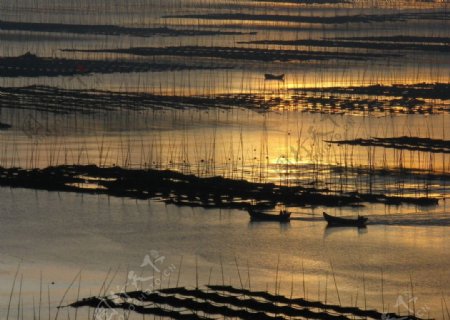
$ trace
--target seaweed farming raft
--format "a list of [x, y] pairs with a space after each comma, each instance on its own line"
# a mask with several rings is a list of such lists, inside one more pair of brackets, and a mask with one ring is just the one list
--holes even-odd
[[104, 60], [74, 59], [58, 58], [40, 57], [28, 52], [26, 54], [16, 57], [0, 57], [0, 76], [5, 77], [18, 77], [63, 76], [86, 75], [94, 73], [100, 73], [104, 74], [120, 72], [121, 73], [137, 72], [186, 70], [191, 69], [217, 69], [217, 67], [197, 66], [190, 66], [183, 64], [170, 64], [146, 62], [138, 62], [122, 60]]
[[438, 199], [430, 197], [403, 197], [378, 194], [331, 192], [330, 190], [299, 186], [281, 186], [270, 183], [259, 183], [220, 177], [200, 177], [169, 170], [145, 169], [127, 169], [119, 167], [99, 167], [95, 165], [64, 165], [38, 169], [27, 170], [18, 168], [0, 168], [0, 186], [38, 189], [43, 190], [103, 194], [119, 197], [127, 197], [137, 199], [155, 199], [176, 205], [209, 207], [214, 208], [237, 208], [244, 209], [256, 202], [260, 207], [273, 208], [278, 204], [293, 206], [320, 205], [333, 207], [340, 206], [361, 206], [364, 202], [398, 205], [404, 203], [420, 205], [434, 205], [438, 204]]
[[313, 319], [333, 320], [360, 319], [421, 319], [413, 315], [403, 316], [392, 313], [383, 313], [376, 310], [366, 310], [356, 307], [329, 304], [318, 301], [313, 301], [300, 298], [289, 298], [278, 294], [274, 295], [264, 291], [255, 291], [223, 285], [209, 285], [202, 289], [190, 289], [183, 287], [177, 287], [157, 290], [152, 292], [142, 291], [135, 291], [121, 292], [107, 296], [85, 298], [70, 304], [66, 307], [79, 308], [83, 307], [96, 308], [94, 313], [103, 315], [114, 314], [118, 315], [120, 311], [148, 315], [162, 316], [171, 319], [216, 319], [220, 317], [254, 320]]

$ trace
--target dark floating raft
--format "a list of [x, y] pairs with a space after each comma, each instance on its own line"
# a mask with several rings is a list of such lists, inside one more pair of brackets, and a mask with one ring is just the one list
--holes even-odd
[[[162, 289], [152, 292], [138, 291], [120, 292], [110, 296], [85, 298], [70, 304], [66, 307], [78, 308], [83, 307], [96, 308], [96, 311], [121, 309], [141, 314], [147, 314], [163, 316], [173, 319], [214, 319], [218, 316], [252, 320], [316, 319], [327, 320], [345, 320], [360, 317], [372, 319], [403, 319], [420, 320], [414, 316], [401, 316], [394, 313], [384, 313], [374, 310], [365, 310], [355, 307], [348, 307], [324, 303], [319, 301], [312, 301], [301, 298], [290, 298], [280, 295], [273, 295], [267, 292], [235, 288], [231, 286], [217, 285], [209, 285], [206, 290], [198, 289], [189, 289], [181, 287]], [[197, 316], [199, 312], [203, 313], [202, 317]]]
[[309, 61], [313, 60], [317, 61], [332, 60], [337, 59], [344, 60], [363, 61], [375, 58], [399, 57], [398, 54], [391, 53], [387, 54], [383, 53], [363, 53], [341, 52], [333, 52], [306, 50], [290, 50], [253, 48], [233, 47], [226, 47], [218, 46], [214, 47], [198, 46], [171, 46], [169, 47], [134, 47], [118, 49], [95, 49], [91, 50], [71, 49], [64, 49], [63, 52], [79, 52], [108, 53], [129, 54], [139, 56], [173, 56], [202, 57], [219, 58], [233, 60], [247, 60], [268, 62], [279, 61], [285, 62], [294, 61]]
[[[422, 43], [398, 42], [386, 41], [373, 41], [353, 40], [349, 40], [331, 39], [318, 39], [296, 40], [262, 40], [243, 42], [238, 42], [244, 44], [270, 45], [289, 46], [309, 46], [331, 48], [329, 47], [338, 48], [372, 49], [375, 50], [391, 50], [398, 51], [400, 50], [417, 51], [446, 52], [450, 52], [450, 44]], [[440, 41], [437, 37], [435, 41]], [[430, 41], [432, 38], [428, 38]]]
[[102, 60], [74, 59], [39, 57], [29, 52], [25, 54], [17, 57], [0, 57], [0, 77], [32, 77], [47, 76], [51, 77], [56, 76], [88, 75], [94, 73], [121, 73], [157, 71], [168, 71], [198, 69], [217, 69], [220, 67], [197, 66], [182, 64], [171, 64], [147, 62], [140, 62], [121, 60]]
[[279, 4], [303, 4], [307, 5], [316, 4], [347, 4], [352, 2], [349, 0], [252, 0], [255, 2], [269, 2]]
[[436, 153], [450, 153], [450, 140], [434, 139], [429, 138], [413, 137], [404, 136], [400, 137], [380, 138], [361, 139], [345, 140], [325, 141], [331, 143], [342, 145], [349, 145], [364, 146], [379, 147], [404, 150], [417, 151]]
[[35, 23], [12, 21], [0, 21], [0, 30], [19, 31], [58, 33], [84, 34], [91, 35], [109, 35], [113, 36], [126, 35], [140, 37], [163, 36], [201, 36], [224, 35], [234, 35], [249, 34], [247, 33], [231, 31], [207, 30], [176, 29], [165, 27], [127, 27], [115, 25], [99, 25], [77, 24], [47, 23]]
[[[235, 208], [246, 209], [253, 203], [261, 204], [258, 207], [269, 208], [274, 208], [277, 203], [292, 206], [319, 205], [334, 207], [339, 206], [351, 206], [360, 205], [365, 202], [382, 203], [389, 205], [398, 205], [404, 203], [420, 205], [434, 205], [438, 204], [438, 199], [429, 197], [407, 197], [389, 196], [381, 194], [345, 193], [332, 193], [327, 190], [323, 190], [298, 186], [278, 186], [272, 183], [257, 183], [220, 177], [200, 177], [169, 170], [141, 169], [126, 169], [118, 167], [98, 167], [94, 165], [63, 165], [42, 169], [0, 168], [0, 186], [28, 188], [53, 191], [63, 191], [84, 193], [103, 194], [119, 197], [127, 197], [135, 199], [157, 199], [176, 205], [209, 207], [214, 208]], [[92, 188], [93, 181], [97, 184], [98, 188]], [[88, 183], [92, 187], [83, 187]]]
[[[100, 90], [87, 90], [67, 89], [46, 86], [0, 87], [0, 107], [6, 108], [36, 110], [57, 113], [91, 113], [100, 111], [162, 109], [201, 109], [216, 108], [225, 109], [240, 108], [264, 112], [286, 108], [313, 113], [341, 114], [348, 112], [357, 112], [364, 113], [373, 112], [383, 114], [395, 112], [429, 114], [440, 112], [450, 112], [449, 96], [450, 84], [436, 83], [438, 84], [420, 84], [404, 86], [379, 86], [317, 89], [311, 88], [288, 90], [293, 93], [280, 96], [249, 93], [193, 96], [182, 96], [133, 92], [124, 92]], [[370, 92], [378, 97], [368, 98], [364, 96]], [[434, 99], [444, 100], [444, 103], [434, 103]], [[422, 99], [433, 99], [429, 102]]]
[[337, 24], [360, 23], [380, 23], [393, 21], [398, 22], [418, 19], [429, 20], [440, 20], [444, 21], [448, 20], [448, 12], [444, 11], [426, 12], [399, 12], [388, 14], [347, 15], [327, 16], [286, 15], [268, 14], [233, 13], [217, 13], [174, 15], [164, 16], [164, 18], [182, 18], [208, 20], [220, 20], [251, 21], [274, 22], [306, 23], [313, 24]]
[[292, 89], [293, 91], [300, 92], [314, 92], [327, 93], [344, 94], [359, 95], [391, 97], [398, 97], [414, 99], [429, 99], [450, 100], [450, 83], [417, 83], [415, 84], [404, 84], [382, 85], [379, 84], [367, 86], [339, 87], [317, 88], [306, 88]]

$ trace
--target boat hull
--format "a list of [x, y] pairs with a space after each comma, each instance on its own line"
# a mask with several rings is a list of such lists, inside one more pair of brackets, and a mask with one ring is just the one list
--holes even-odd
[[278, 75], [268, 74], [263, 75], [265, 76], [265, 80], [271, 80], [284, 81], [284, 79], [285, 75], [283, 74]]
[[285, 222], [289, 222], [290, 220], [290, 214], [289, 212], [282, 214], [277, 214], [279, 215], [274, 214], [270, 214], [249, 209], [248, 212], [252, 221], [272, 221]]
[[323, 214], [324, 218], [328, 223], [329, 226], [350, 226], [362, 228], [366, 227], [368, 218], [364, 217], [358, 217], [357, 219], [353, 219], [336, 217], [329, 215], [324, 212]]

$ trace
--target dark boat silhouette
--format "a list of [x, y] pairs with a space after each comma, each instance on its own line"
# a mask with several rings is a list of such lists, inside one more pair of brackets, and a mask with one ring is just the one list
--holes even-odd
[[265, 75], [265, 80], [271, 80], [284, 81], [285, 74], [276, 75], [272, 74], [265, 74], [264, 77]]
[[323, 216], [326, 221], [327, 221], [329, 226], [352, 226], [360, 228], [366, 227], [366, 222], [367, 224], [368, 218], [367, 217], [359, 216], [355, 219], [351, 218], [344, 218], [332, 216], [324, 212], [323, 211]]
[[0, 121], [0, 130], [6, 130], [11, 128], [11, 125], [5, 123], [1, 123]]
[[280, 210], [279, 214], [271, 214], [260, 211], [257, 211], [253, 209], [249, 208], [247, 210], [249, 214], [252, 221], [272, 221], [285, 222], [289, 222], [291, 213], [285, 210]]

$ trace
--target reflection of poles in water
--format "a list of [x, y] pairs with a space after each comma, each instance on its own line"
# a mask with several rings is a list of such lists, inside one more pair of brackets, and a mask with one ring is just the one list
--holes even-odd
[[244, 289], [244, 287], [241, 276], [238, 263], [237, 258], [235, 255], [235, 263], [238, 275], [239, 281], [240, 281], [241, 289]]
[[259, 170], [259, 181], [260, 183], [264, 182], [264, 178], [267, 179], [269, 163], [268, 139], [267, 122], [267, 117], [265, 113], [263, 116], [264, 118], [262, 126], [262, 132], [260, 149]]
[[[288, 187], [289, 185], [289, 155], [290, 149], [289, 151], [290, 135], [289, 128], [287, 128], [287, 130], [285, 140], [285, 145], [286, 163], [286, 169], [285, 175], [286, 173], [286, 179], [285, 183]], [[286, 123], [288, 123], [288, 119], [286, 119]]]
[[251, 280], [250, 273], [249, 262], [247, 258], [247, 269], [248, 283], [248, 287], [251, 292]]
[[325, 239], [335, 233], [340, 233], [346, 231], [352, 232], [356, 231], [359, 236], [368, 233], [368, 228], [356, 228], [352, 226], [331, 226], [327, 225], [324, 229], [324, 236], [323, 238]]
[[332, 272], [333, 279], [334, 281], [336, 291], [340, 307], [341, 305], [342, 307], [342, 305], [340, 297], [337, 283], [334, 270], [333, 265], [331, 260], [330, 259], [330, 264]]
[[279, 294], [278, 293], [278, 275], [279, 269], [280, 255], [278, 254], [276, 269], [275, 280], [275, 295]]
[[241, 168], [241, 180], [245, 179], [244, 178], [244, 152], [243, 137], [243, 133], [242, 126], [240, 130], [240, 135], [239, 148], [240, 152]]

